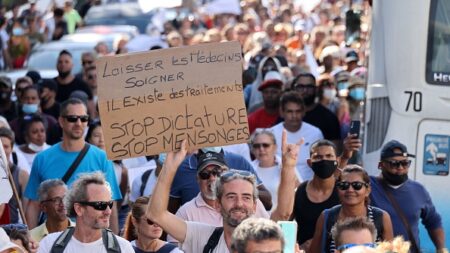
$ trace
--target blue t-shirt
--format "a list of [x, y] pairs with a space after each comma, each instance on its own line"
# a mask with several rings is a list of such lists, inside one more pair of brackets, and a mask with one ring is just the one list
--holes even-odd
[[[402, 210], [412, 230], [412, 232], [417, 242], [419, 243], [419, 231], [418, 224], [420, 219], [427, 230], [430, 231], [442, 227], [441, 217], [437, 212], [429, 194], [425, 188], [419, 183], [408, 179], [403, 185], [396, 189], [392, 188], [388, 186], [387, 189], [392, 195]], [[409, 240], [408, 232], [399, 216], [389, 200], [378, 178], [371, 176], [370, 181], [372, 190], [370, 196], [371, 205], [382, 209], [389, 213], [393, 227], [394, 236], [402, 235], [407, 240]]]
[[[38, 197], [37, 193], [40, 183], [48, 179], [62, 178], [71, 165], [79, 154], [79, 152], [66, 152], [61, 147], [61, 142], [54, 145], [50, 148], [38, 154], [34, 159], [28, 183], [24, 195], [29, 199], [37, 201]], [[91, 145], [87, 153], [78, 166], [66, 184], [69, 186], [77, 179], [78, 174], [99, 171], [103, 172], [104, 175], [112, 190], [112, 198], [115, 200], [119, 200], [122, 198], [115, 174], [112, 162], [108, 160], [104, 151], [95, 146]]]
[[[176, 174], [173, 182], [171, 188], [170, 196], [176, 198], [181, 198], [181, 203], [183, 204], [189, 201], [195, 197], [200, 191], [196, 176], [197, 174], [197, 157], [194, 155], [190, 155], [185, 158], [179, 167]], [[249, 171], [256, 175], [258, 185], [262, 184], [262, 182], [255, 171], [252, 165], [243, 157], [239, 155], [229, 152], [224, 152], [224, 156], [227, 166], [231, 169], [241, 170], [245, 171]]]

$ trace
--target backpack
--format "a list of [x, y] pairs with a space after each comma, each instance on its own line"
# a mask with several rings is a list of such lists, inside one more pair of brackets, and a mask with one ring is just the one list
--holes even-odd
[[[63, 253], [74, 232], [75, 228], [73, 227], [69, 227], [61, 233], [56, 240], [52, 247], [50, 251], [50, 253]], [[103, 243], [108, 253], [121, 253], [120, 245], [119, 244], [116, 237], [115, 236], [111, 230], [107, 229], [103, 229], [102, 232], [102, 237]]]
[[141, 196], [143, 196], [146, 185], [150, 176], [153, 171], [153, 169], [151, 169], [146, 171], [142, 174], [141, 178], [140, 195]]
[[208, 241], [203, 250], [203, 253], [212, 253], [212, 252], [217, 245], [219, 241], [220, 237], [223, 232], [223, 227], [216, 227], [211, 235], [208, 240]]

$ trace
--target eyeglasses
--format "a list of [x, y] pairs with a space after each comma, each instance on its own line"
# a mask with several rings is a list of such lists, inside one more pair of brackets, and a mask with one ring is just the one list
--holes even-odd
[[258, 149], [262, 147], [265, 148], [267, 148], [271, 146], [271, 144], [269, 143], [255, 143], [251, 146], [255, 149]]
[[41, 201], [41, 203], [50, 202], [52, 202], [52, 204], [56, 204], [58, 205], [63, 203], [63, 200], [64, 196], [62, 197], [56, 197]]
[[386, 160], [385, 162], [389, 164], [389, 166], [395, 168], [399, 168], [401, 164], [404, 168], [409, 168], [411, 164], [411, 160], [403, 160], [399, 161], [395, 160]]
[[358, 246], [362, 246], [367, 247], [374, 248], [376, 247], [376, 243], [369, 243], [359, 244], [355, 244], [351, 243], [353, 244], [345, 244], [338, 247], [337, 246], [337, 250], [341, 251], [346, 250], [350, 248]]
[[340, 190], [344, 191], [347, 190], [352, 186], [353, 189], [357, 191], [361, 190], [363, 186], [368, 187], [369, 185], [368, 183], [356, 181], [352, 182], [341, 181], [336, 183], [336, 187]]
[[200, 179], [205, 180], [209, 179], [211, 176], [212, 175], [213, 175], [217, 177], [221, 176], [222, 172], [222, 170], [218, 169], [214, 169], [210, 171], [202, 170], [202, 171], [198, 173]]
[[89, 120], [89, 116], [87, 115], [83, 115], [79, 116], [75, 115], [68, 115], [64, 116], [61, 117], [65, 118], [68, 122], [73, 123], [74, 123], [78, 121], [79, 118], [82, 123], [88, 122], [87, 121]]
[[96, 210], [103, 211], [107, 209], [108, 206], [111, 210], [113, 206], [113, 201], [97, 201], [93, 202], [81, 201], [83, 202], [78, 202], [79, 204], [87, 206], [91, 206], [92, 207]]

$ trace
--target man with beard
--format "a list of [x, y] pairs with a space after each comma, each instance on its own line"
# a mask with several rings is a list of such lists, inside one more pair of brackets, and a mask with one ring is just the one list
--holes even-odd
[[[242, 221], [250, 217], [255, 213], [257, 196], [256, 179], [254, 174], [243, 171], [231, 170], [222, 174], [215, 182], [214, 191], [223, 220], [223, 228], [217, 228], [212, 225], [201, 223], [186, 221], [172, 214], [167, 210], [170, 187], [178, 167], [186, 156], [187, 151], [186, 144], [186, 139], [181, 143], [181, 150], [177, 152], [169, 152], [153, 193], [152, 197], [147, 209], [146, 215], [149, 220], [156, 222], [169, 234], [181, 243], [181, 248], [184, 252], [189, 253], [207, 252], [226, 253], [231, 251], [231, 237], [234, 230]], [[282, 180], [292, 181], [298, 152], [300, 144], [286, 144], [286, 133], [284, 133], [282, 142], [283, 152], [283, 157]], [[294, 192], [294, 188], [286, 188], [280, 187], [279, 194], [286, 194], [288, 190]], [[272, 215], [272, 219], [278, 219], [283, 215], [276, 209]], [[287, 183], [284, 185], [292, 185], [292, 183]]]
[[267, 128], [271, 127], [280, 121], [279, 112], [279, 102], [282, 91], [283, 83], [282, 78], [280, 73], [276, 71], [270, 71], [265, 75], [264, 81], [258, 89], [262, 93], [263, 101], [263, 107], [258, 109], [252, 113], [248, 117], [249, 129], [251, 134], [258, 128]]
[[318, 90], [315, 77], [310, 73], [302, 73], [293, 80], [291, 88], [299, 93], [303, 99], [305, 106], [305, 113], [303, 119], [303, 121], [308, 123], [320, 129], [324, 136], [324, 138], [331, 141], [339, 148], [341, 147], [341, 140], [340, 125], [337, 116], [319, 102], [317, 98]]
[[66, 215], [66, 210], [64, 206], [63, 200], [65, 195], [67, 191], [67, 187], [63, 181], [59, 179], [50, 179], [41, 183], [38, 190], [38, 193], [41, 210], [48, 216], [45, 222], [39, 226], [31, 230], [30, 229], [30, 234], [33, 239], [38, 242], [42, 240], [46, 236], [50, 233], [64, 231], [67, 227], [71, 226], [75, 226], [75, 223], [70, 220]]
[[[197, 181], [199, 185], [200, 193], [196, 197], [179, 208], [176, 214], [179, 217], [187, 221], [193, 221], [205, 223], [217, 226], [222, 226], [222, 217], [219, 211], [214, 190], [215, 183], [217, 178], [228, 170], [223, 153], [207, 152], [199, 155], [198, 160], [198, 164]], [[260, 200], [257, 200], [257, 207], [255, 215], [256, 217], [269, 218], [269, 214], [268, 214]]]
[[111, 252], [134, 253], [132, 246], [127, 240], [113, 234], [108, 230], [110, 217], [113, 209], [114, 202], [111, 198], [111, 188], [102, 173], [98, 172], [81, 175], [73, 184], [72, 187], [64, 198], [64, 202], [69, 216], [76, 218], [76, 226], [67, 229], [63, 232], [52, 233], [47, 236], [40, 242], [40, 246], [38, 252], [89, 252], [104, 253]]
[[419, 235], [419, 230], [418, 225], [420, 218], [436, 248], [436, 252], [448, 252], [445, 245], [445, 234], [442, 225], [441, 217], [437, 211], [428, 192], [423, 185], [418, 182], [408, 179], [408, 172], [411, 161], [407, 157], [416, 157], [408, 153], [405, 145], [395, 140], [391, 140], [384, 145], [381, 151], [380, 160], [378, 167], [381, 171], [381, 175], [377, 177], [372, 176], [370, 182], [372, 190], [370, 195], [371, 205], [378, 207], [388, 212], [391, 217], [395, 237], [401, 235], [406, 240], [411, 242], [410, 252], [420, 252]]
[[[303, 137], [305, 141], [299, 154], [299, 158], [297, 161], [297, 170], [300, 177], [300, 181], [309, 180], [313, 177], [313, 173], [306, 162], [306, 161], [309, 156], [308, 151], [311, 144], [318, 140], [323, 139], [322, 131], [316, 127], [303, 121], [303, 117], [305, 112], [305, 106], [301, 97], [300, 94], [294, 91], [290, 91], [282, 94], [280, 101], [280, 115], [284, 118], [284, 122], [278, 124], [271, 128], [275, 137], [277, 143], [281, 143], [283, 129], [285, 129], [287, 133], [287, 140], [292, 143]], [[277, 147], [277, 155], [281, 155], [282, 151], [281, 147]]]
[[58, 76], [54, 78], [54, 79], [57, 84], [57, 88], [56, 101], [61, 103], [68, 99], [73, 92], [79, 90], [84, 91], [88, 96], [88, 112], [92, 112], [94, 107], [93, 100], [93, 96], [91, 91], [86, 83], [82, 79], [78, 78], [73, 74], [71, 72], [73, 68], [73, 61], [72, 56], [70, 52], [66, 50], [62, 50], [59, 55], [56, 67], [58, 72]]
[[[50, 148], [38, 154], [34, 160], [29, 179], [25, 192], [25, 196], [30, 199], [26, 212], [26, 216], [30, 229], [36, 227], [40, 210], [38, 201], [37, 190], [41, 182], [48, 179], [63, 178], [63, 177], [81, 152], [86, 149], [85, 154], [72, 174], [67, 180], [66, 184], [70, 187], [80, 173], [99, 171], [104, 174], [111, 186], [114, 200], [121, 200], [121, 194], [116, 179], [112, 162], [108, 160], [104, 151], [92, 145], [86, 144], [84, 138], [84, 134], [89, 118], [86, 107], [82, 101], [73, 97], [61, 104], [61, 113], [58, 121], [62, 129], [63, 133], [62, 141], [54, 145]], [[113, 208], [111, 218], [111, 227], [114, 232], [118, 232], [117, 208]]]

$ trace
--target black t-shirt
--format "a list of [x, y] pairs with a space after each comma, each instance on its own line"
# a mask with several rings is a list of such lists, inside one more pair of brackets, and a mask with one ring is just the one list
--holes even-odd
[[298, 225], [297, 237], [297, 241], [300, 245], [313, 237], [317, 220], [323, 210], [330, 208], [340, 203], [336, 187], [334, 188], [332, 193], [329, 198], [325, 201], [320, 203], [315, 203], [311, 202], [307, 196], [306, 188], [308, 181], [304, 181], [298, 188], [295, 195], [294, 210], [293, 209], [294, 218]]
[[91, 91], [87, 84], [82, 80], [76, 77], [68, 84], [60, 84], [58, 80], [55, 76], [54, 81], [57, 83], [58, 87], [57, 91], [56, 100], [60, 103], [61, 103], [69, 98], [72, 92], [75, 91], [80, 90], [85, 92], [88, 96], [89, 100], [92, 100], [93, 96]]
[[313, 125], [317, 127], [321, 130], [323, 134], [325, 139], [330, 140], [341, 140], [340, 126], [339, 121], [336, 115], [334, 114], [328, 109], [319, 103], [315, 108], [310, 111], [306, 112], [305, 116], [303, 117], [303, 121]]
[[60, 104], [57, 102], [55, 102], [50, 108], [46, 109], [42, 108], [42, 112], [44, 113], [52, 116], [56, 119], [58, 119], [60, 112]]

